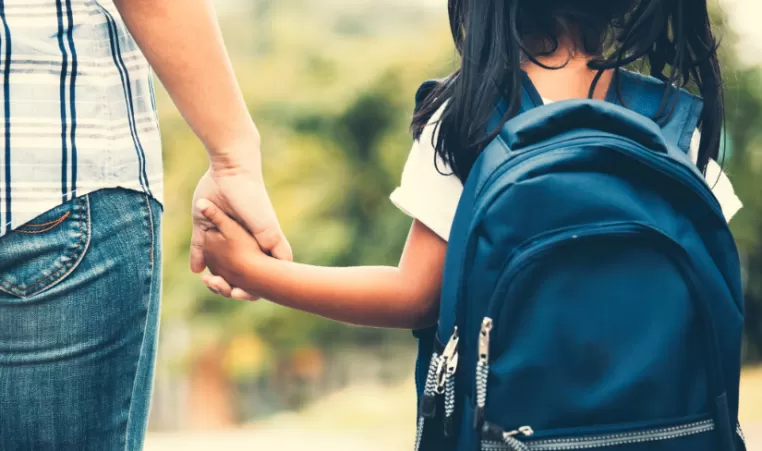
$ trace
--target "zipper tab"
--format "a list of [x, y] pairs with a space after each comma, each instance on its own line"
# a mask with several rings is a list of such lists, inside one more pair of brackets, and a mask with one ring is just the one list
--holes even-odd
[[459, 355], [456, 353], [449, 359], [447, 363], [446, 374], [447, 377], [451, 377], [455, 375], [457, 368], [459, 360]]
[[498, 425], [484, 421], [482, 428], [482, 437], [484, 440], [502, 442], [508, 439], [518, 437], [516, 436], [529, 437], [534, 436], [534, 431], [532, 427], [528, 426], [523, 426], [511, 431], [506, 431]]
[[453, 375], [456, 368], [457, 370], [459, 337], [457, 327], [455, 327], [454, 331], [447, 344], [439, 361], [437, 369], [436, 378], [437, 385], [436, 390], [436, 394], [444, 394], [447, 376], [452, 371]]
[[454, 331], [447, 344], [443, 352], [443, 356], [447, 359], [452, 358], [457, 352], [459, 340], [458, 328], [455, 326]]
[[493, 327], [493, 320], [490, 318], [484, 318], [481, 328], [480, 332], [479, 343], [479, 361], [488, 362], [489, 358], [490, 334]]
[[534, 433], [533, 429], [529, 426], [523, 426], [515, 430], [502, 433], [504, 438], [509, 437], [515, 437], [520, 435], [526, 437], [531, 437]]

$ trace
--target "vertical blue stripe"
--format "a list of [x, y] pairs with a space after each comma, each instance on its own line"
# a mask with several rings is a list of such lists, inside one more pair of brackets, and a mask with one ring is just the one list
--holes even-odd
[[71, 150], [71, 177], [70, 198], [73, 199], [77, 194], [77, 163], [76, 131], [77, 125], [76, 92], [76, 83], [78, 71], [77, 51], [74, 44], [73, 35], [74, 24], [71, 0], [66, 0], [68, 27], [67, 35], [69, 47], [71, 55], [71, 66], [70, 91], [69, 96], [71, 124], [70, 130]]
[[5, 183], [6, 187], [5, 200], [5, 223], [2, 228], [3, 230], [6, 226], [10, 227], [12, 222], [11, 161], [11, 127], [10, 104], [10, 77], [11, 55], [12, 42], [5, 15], [5, 7], [4, 0], [0, 0], [0, 20], [2, 20], [4, 39], [0, 39], [0, 47], [5, 44], [3, 88], [4, 96], [4, 124], [5, 138], [4, 142], [5, 158]]
[[61, 177], [62, 195], [62, 200], [65, 202], [69, 200], [68, 179], [68, 168], [69, 164], [68, 157], [68, 133], [67, 114], [66, 91], [66, 82], [68, 71], [68, 55], [64, 43], [64, 32], [62, 0], [56, 0], [56, 7], [58, 23], [58, 31], [57, 35], [59, 48], [62, 55], [62, 64], [60, 78], [60, 85], [59, 90], [62, 149]]
[[137, 151], [139, 166], [139, 177], [141, 185], [148, 194], [152, 195], [148, 182], [146, 170], [145, 154], [136, 129], [134, 108], [130, 78], [127, 70], [121, 55], [118, 33], [118, 29], [115, 21], [109, 11], [101, 5], [100, 7], [106, 16], [109, 27], [109, 33], [111, 44], [112, 55], [120, 75], [122, 81], [128, 112], [128, 118], [129, 126], [133, 141]]

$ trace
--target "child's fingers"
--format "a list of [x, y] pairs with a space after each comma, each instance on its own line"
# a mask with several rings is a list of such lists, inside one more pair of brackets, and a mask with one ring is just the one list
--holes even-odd
[[236, 300], [247, 301], [256, 301], [260, 299], [259, 297], [250, 294], [243, 290], [239, 288], [233, 288], [231, 292], [231, 298]]
[[218, 230], [225, 236], [229, 236], [237, 230], [237, 223], [234, 221], [222, 211], [213, 203], [205, 199], [200, 199], [196, 205], [197, 207], [202, 213], [214, 226]]

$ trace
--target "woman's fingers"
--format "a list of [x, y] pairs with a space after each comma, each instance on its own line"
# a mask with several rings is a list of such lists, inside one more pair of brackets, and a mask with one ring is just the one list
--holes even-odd
[[202, 282], [206, 285], [208, 289], [214, 293], [225, 297], [230, 298], [233, 289], [223, 278], [209, 273], [206, 273], [201, 275]]

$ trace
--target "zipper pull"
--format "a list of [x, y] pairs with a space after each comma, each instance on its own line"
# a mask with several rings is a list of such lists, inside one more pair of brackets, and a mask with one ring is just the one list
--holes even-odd
[[485, 317], [481, 326], [478, 344], [478, 358], [476, 372], [476, 406], [474, 414], [474, 421], [473, 426], [475, 430], [479, 430], [484, 423], [484, 411], [486, 403], [489, 366], [490, 333], [493, 327], [493, 319]]
[[489, 358], [490, 333], [493, 327], [493, 320], [490, 318], [484, 318], [480, 331], [478, 351], [479, 351], [479, 362], [488, 362]]
[[493, 423], [485, 422], [482, 427], [482, 436], [484, 440], [499, 442], [503, 442], [508, 439], [518, 437], [516, 436], [530, 437], [534, 435], [533, 429], [529, 426], [523, 426], [511, 431], [506, 431], [501, 427]]
[[456, 353], [449, 360], [448, 358], [447, 366], [445, 374], [446, 374], [446, 377], [450, 377], [455, 376], [457, 370], [459, 359], [459, 355], [460, 354]]
[[515, 437], [520, 435], [526, 437], [531, 437], [534, 433], [533, 429], [529, 426], [522, 426], [516, 430], [505, 432], [503, 434], [503, 438], [511, 437]]
[[447, 344], [440, 359], [437, 371], [437, 380], [436, 394], [444, 394], [445, 390], [446, 380], [452, 366], [453, 372], [457, 367], [458, 346], [459, 342], [458, 328], [455, 326], [454, 331]]
[[524, 437], [530, 437], [535, 433], [530, 426], [524, 426], [512, 431], [506, 431], [499, 426], [486, 421], [482, 427], [482, 443], [487, 442], [491, 442], [503, 444], [503, 446], [507, 445], [508, 449], [516, 451], [530, 451], [529, 445], [515, 438], [520, 435]]

